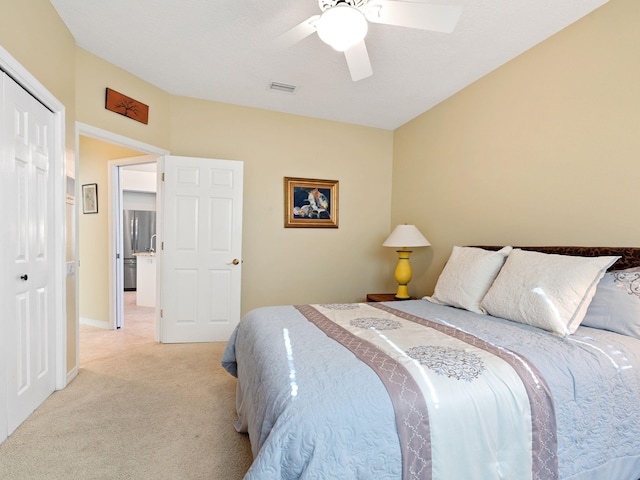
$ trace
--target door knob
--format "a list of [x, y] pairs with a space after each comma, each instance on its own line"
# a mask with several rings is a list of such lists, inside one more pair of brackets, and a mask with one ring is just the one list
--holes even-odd
[[233, 265], [237, 265], [241, 262], [237, 259], [234, 259], [232, 262]]
[[21, 279], [25, 281], [29, 280], [28, 279], [28, 275], [27, 274], [23, 274], [25, 275], [20, 276], [20, 280]]

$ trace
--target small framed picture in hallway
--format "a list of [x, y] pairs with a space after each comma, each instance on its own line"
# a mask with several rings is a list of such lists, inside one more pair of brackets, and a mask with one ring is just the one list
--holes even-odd
[[89, 214], [98, 213], [98, 204], [97, 183], [91, 184], [84, 184], [82, 187], [82, 194], [83, 214]]

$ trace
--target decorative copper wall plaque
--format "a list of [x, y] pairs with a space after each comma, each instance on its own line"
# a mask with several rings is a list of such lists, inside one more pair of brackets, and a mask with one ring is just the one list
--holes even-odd
[[141, 123], [148, 124], [148, 115], [149, 107], [146, 105], [109, 88], [106, 88], [106, 93], [105, 108], [116, 113], [126, 116]]

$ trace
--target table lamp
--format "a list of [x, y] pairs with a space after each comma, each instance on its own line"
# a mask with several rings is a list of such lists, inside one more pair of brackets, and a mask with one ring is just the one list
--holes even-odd
[[409, 261], [411, 250], [407, 250], [408, 247], [422, 247], [429, 246], [430, 243], [417, 228], [415, 225], [411, 225], [403, 224], [396, 227], [383, 244], [383, 246], [400, 248], [397, 252], [399, 256], [399, 260], [395, 272], [395, 278], [398, 284], [398, 289], [395, 298], [399, 300], [405, 300], [410, 299], [408, 288], [408, 284], [412, 277], [412, 273]]

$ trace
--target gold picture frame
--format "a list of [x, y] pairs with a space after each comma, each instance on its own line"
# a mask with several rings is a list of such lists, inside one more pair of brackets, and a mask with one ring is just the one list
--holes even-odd
[[284, 207], [285, 219], [284, 228], [338, 228], [338, 190], [339, 182], [335, 180], [326, 180], [288, 177], [284, 177], [284, 184], [285, 203]]

